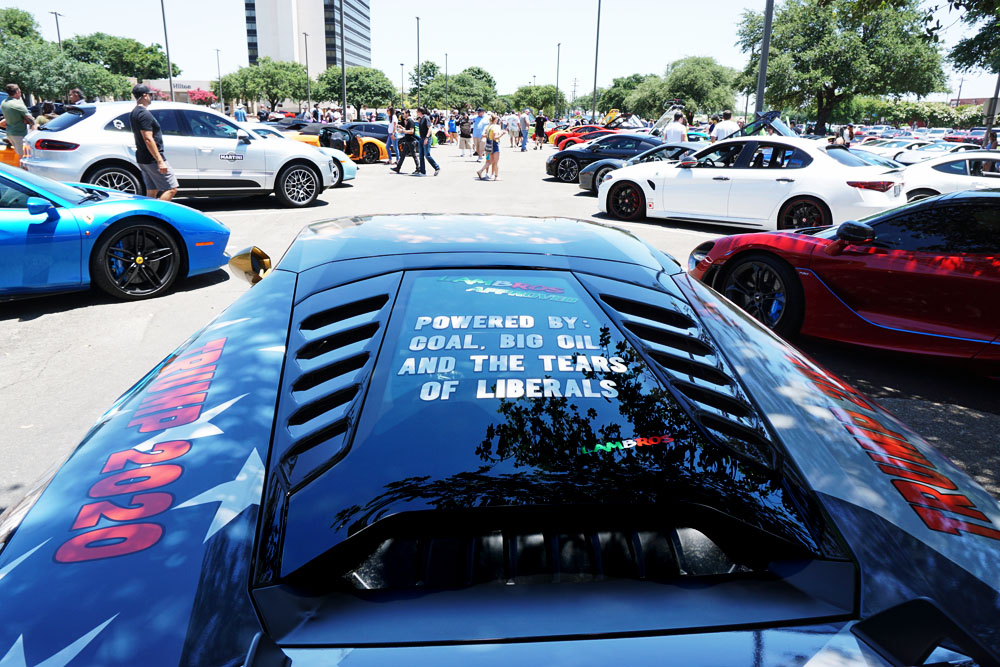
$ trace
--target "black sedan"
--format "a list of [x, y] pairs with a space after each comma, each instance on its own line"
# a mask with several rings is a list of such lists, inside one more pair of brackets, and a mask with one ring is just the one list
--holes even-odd
[[604, 177], [612, 171], [623, 167], [643, 162], [677, 160], [704, 147], [705, 142], [673, 142], [660, 145], [633, 156], [627, 160], [619, 158], [608, 158], [599, 160], [588, 165], [579, 171], [579, 187], [596, 195], [600, 184]]
[[618, 133], [601, 137], [588, 143], [578, 144], [557, 152], [546, 160], [546, 170], [548, 174], [565, 183], [577, 182], [581, 168], [593, 162], [607, 158], [627, 159], [661, 145], [663, 141], [647, 134]]

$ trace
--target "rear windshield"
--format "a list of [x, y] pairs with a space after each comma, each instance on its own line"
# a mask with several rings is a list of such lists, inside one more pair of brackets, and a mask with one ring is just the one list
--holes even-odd
[[57, 131], [64, 130], [72, 126], [95, 113], [96, 108], [92, 106], [86, 106], [82, 107], [67, 107], [65, 112], [47, 123], [38, 130], [42, 131]]
[[843, 165], [851, 167], [859, 167], [872, 166], [871, 163], [867, 162], [858, 156], [851, 153], [845, 148], [831, 147], [826, 150], [827, 155], [828, 155]]

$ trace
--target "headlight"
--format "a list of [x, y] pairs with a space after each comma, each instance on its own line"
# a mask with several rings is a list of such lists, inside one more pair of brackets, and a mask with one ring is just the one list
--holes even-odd
[[700, 262], [705, 259], [714, 246], [714, 242], [708, 241], [696, 247], [690, 254], [688, 262], [688, 270], [689, 272], [693, 271]]

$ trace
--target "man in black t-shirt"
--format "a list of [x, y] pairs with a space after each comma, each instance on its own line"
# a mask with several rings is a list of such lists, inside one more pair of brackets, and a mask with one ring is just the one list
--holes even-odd
[[534, 136], [536, 144], [534, 148], [536, 150], [540, 149], [547, 139], [545, 132], [545, 123], [549, 120], [542, 113], [540, 109], [538, 114], [535, 119], [535, 129]]
[[416, 153], [415, 125], [410, 117], [409, 111], [401, 111], [402, 117], [399, 123], [403, 136], [399, 141], [399, 150], [400, 156], [396, 168], [391, 170], [398, 174], [406, 157], [412, 157], [416, 168], [413, 174], [419, 174], [419, 163]]
[[427, 108], [421, 107], [417, 111], [419, 122], [419, 142], [418, 146], [420, 158], [419, 165], [419, 171], [421, 176], [426, 176], [426, 162], [429, 162], [435, 170], [434, 175], [436, 176], [441, 172], [438, 163], [430, 156], [432, 140], [430, 119]]
[[134, 87], [132, 92], [138, 102], [130, 114], [130, 123], [136, 146], [136, 160], [144, 181], [147, 196], [156, 198], [158, 194], [160, 199], [170, 201], [178, 190], [178, 181], [169, 165], [165, 160], [161, 129], [159, 124], [147, 108], [151, 101], [151, 91], [147, 86], [140, 84]]

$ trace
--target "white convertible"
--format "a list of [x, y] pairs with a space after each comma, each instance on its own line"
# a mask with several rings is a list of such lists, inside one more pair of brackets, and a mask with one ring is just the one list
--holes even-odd
[[718, 142], [677, 163], [654, 162], [634, 165], [609, 173], [599, 187], [598, 196], [601, 210], [618, 219], [633, 220], [646, 216], [772, 229], [787, 229], [822, 226], [860, 218], [903, 203], [901, 170], [871, 165], [841, 146], [822, 146], [811, 140], [774, 135], [741, 137]]

